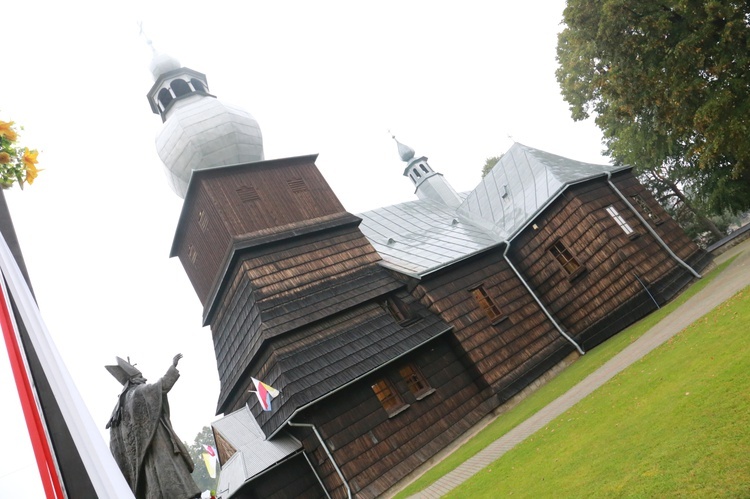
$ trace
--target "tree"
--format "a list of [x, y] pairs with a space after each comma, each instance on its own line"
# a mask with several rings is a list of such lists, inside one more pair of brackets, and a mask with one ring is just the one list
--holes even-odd
[[495, 156], [487, 158], [484, 165], [482, 169], [482, 178], [486, 176], [498, 162], [499, 162], [503, 155]]
[[556, 75], [574, 120], [582, 120], [594, 114], [597, 125], [602, 129], [607, 150], [617, 164], [629, 164], [676, 197], [686, 200], [700, 218], [707, 220], [706, 213], [720, 214], [725, 210], [735, 211], [750, 208], [750, 119], [750, 3], [721, 0], [597, 0], [568, 0], [564, 15], [565, 28], [558, 37], [557, 57], [559, 64]]
[[215, 443], [212, 430], [209, 426], [204, 426], [201, 431], [197, 434], [193, 443], [186, 446], [195, 465], [195, 468], [192, 474], [193, 479], [202, 491], [209, 490], [216, 490], [218, 485], [219, 471], [217, 466], [216, 478], [211, 478], [209, 474], [202, 456], [205, 451], [203, 445], [209, 445], [215, 448]]

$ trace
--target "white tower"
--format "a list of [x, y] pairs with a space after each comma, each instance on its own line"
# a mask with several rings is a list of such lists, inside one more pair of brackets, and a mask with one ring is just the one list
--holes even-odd
[[415, 158], [415, 152], [412, 148], [401, 143], [393, 137], [397, 144], [399, 155], [402, 161], [407, 163], [403, 175], [409, 177], [416, 187], [415, 191], [419, 199], [427, 199], [441, 203], [453, 207], [457, 207], [463, 202], [456, 192], [443, 176], [443, 175], [432, 170], [427, 161], [427, 158], [423, 156]]
[[151, 68], [155, 82], [147, 96], [153, 112], [161, 116], [164, 126], [156, 139], [157, 152], [164, 163], [169, 184], [177, 195], [184, 198], [193, 170], [253, 162], [264, 160], [262, 137], [259, 125], [251, 115], [245, 111], [223, 103], [209, 93], [206, 75], [181, 66], [177, 60], [154, 51]]

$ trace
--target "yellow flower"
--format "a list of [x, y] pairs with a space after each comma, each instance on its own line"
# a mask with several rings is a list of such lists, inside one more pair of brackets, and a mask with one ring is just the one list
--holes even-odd
[[5, 137], [12, 142], [16, 141], [17, 137], [17, 133], [12, 129], [14, 122], [6, 122], [0, 121], [0, 137]]
[[8, 153], [3, 151], [4, 152], [0, 152], [0, 164], [7, 164], [10, 162], [11, 158], [11, 157]]
[[25, 166], [26, 172], [26, 182], [31, 185], [38, 174], [38, 170], [35, 165], [39, 162], [37, 160], [38, 150], [31, 151], [27, 148], [25, 148], [22, 160]]

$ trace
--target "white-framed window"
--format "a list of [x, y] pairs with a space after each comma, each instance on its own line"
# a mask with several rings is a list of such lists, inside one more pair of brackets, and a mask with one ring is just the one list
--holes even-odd
[[625, 233], [627, 236], [635, 232], [630, 226], [614, 207], [615, 206], [611, 205], [606, 208], [606, 210], [614, 220], [615, 220]]

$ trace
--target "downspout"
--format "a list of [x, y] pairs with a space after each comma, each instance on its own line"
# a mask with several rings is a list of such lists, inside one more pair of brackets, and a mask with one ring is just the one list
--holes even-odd
[[315, 426], [313, 424], [303, 423], [295, 423], [290, 420], [286, 422], [290, 426], [302, 427], [311, 428], [316, 436], [327, 455], [340, 478], [343, 484], [347, 491], [347, 495], [348, 499], [352, 498], [351, 490], [344, 476], [327, 447], [322, 437]]
[[612, 172], [607, 172], [607, 182], [613, 190], [633, 213], [634, 213], [644, 226], [654, 237], [657, 241], [668, 253], [672, 258], [691, 273], [697, 278], [702, 278], [702, 276], [686, 263], [677, 256], [669, 247], [665, 242], [647, 222], [626, 198], [611, 180]]
[[510, 267], [537, 303], [548, 318], [554, 325], [561, 335], [571, 343], [581, 355], [585, 354], [584, 350], [570, 337], [558, 323], [537, 296], [520, 273], [512, 263], [507, 255], [510, 247], [510, 241], [505, 241], [506, 246], [503, 255], [504, 258]]
[[326, 488], [323, 482], [315, 469], [306, 453], [305, 453], [303, 449], [302, 454], [313, 472], [326, 495], [327, 499], [331, 499], [331, 497]]

